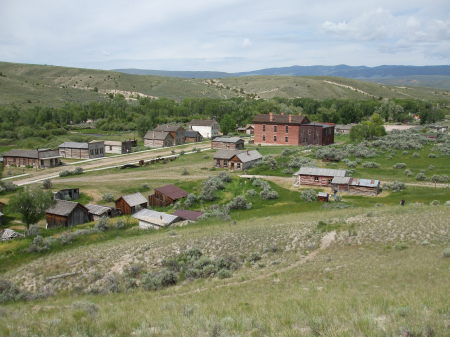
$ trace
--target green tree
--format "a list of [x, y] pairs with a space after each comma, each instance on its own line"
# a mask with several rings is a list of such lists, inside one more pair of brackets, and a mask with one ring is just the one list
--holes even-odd
[[20, 214], [22, 222], [26, 224], [28, 229], [31, 225], [37, 223], [44, 215], [46, 210], [55, 203], [52, 193], [49, 191], [45, 191], [40, 188], [35, 186], [36, 187], [29, 187], [19, 192], [11, 198], [10, 205], [12, 211]]
[[236, 126], [235, 121], [231, 115], [229, 114], [228, 114], [224, 116], [220, 123], [221, 132], [226, 135], [233, 131], [234, 131]]

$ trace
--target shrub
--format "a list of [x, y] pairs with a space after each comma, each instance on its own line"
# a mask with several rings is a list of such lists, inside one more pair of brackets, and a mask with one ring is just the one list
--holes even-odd
[[189, 171], [185, 168], [183, 168], [181, 175], [182, 175], [184, 176], [189, 175]]
[[269, 188], [270, 189], [263, 189], [260, 193], [260, 195], [261, 199], [266, 200], [278, 199], [279, 195], [276, 191]]
[[309, 202], [316, 201], [317, 199], [317, 193], [315, 190], [311, 189], [306, 189], [300, 192], [300, 198], [305, 201]]
[[358, 164], [356, 161], [351, 161], [347, 160], [346, 163], [347, 167], [352, 168], [356, 168]]
[[102, 195], [102, 200], [106, 202], [113, 202], [115, 200], [114, 196], [110, 193], [106, 193]]
[[124, 229], [126, 226], [126, 224], [124, 220], [123, 219], [119, 219], [111, 225], [110, 226], [111, 228], [118, 229]]
[[251, 254], [247, 259], [248, 262], [253, 263], [254, 263], [258, 261], [262, 259], [261, 258], [260, 254], [259, 254], [255, 252]]
[[395, 181], [391, 183], [387, 183], [383, 184], [383, 189], [389, 190], [394, 192], [398, 192], [402, 190], [406, 189], [406, 185], [403, 182]]
[[145, 183], [141, 185], [141, 190], [144, 191], [150, 190], [150, 188], [149, 184]]
[[94, 228], [95, 230], [103, 232], [104, 231], [108, 230], [108, 218], [106, 217], [102, 217], [95, 223]]
[[83, 173], [83, 168], [80, 167], [76, 167], [73, 172], [74, 175], [78, 175]]
[[14, 184], [13, 183], [8, 181], [9, 182], [2, 182], [0, 186], [0, 192], [2, 191], [11, 192], [15, 192], [17, 190], [18, 186]]
[[3, 279], [0, 279], [0, 303], [12, 302], [27, 299], [27, 294], [23, 292], [16, 286], [11, 282], [7, 280]]
[[287, 166], [290, 168], [295, 168], [297, 169], [303, 166], [310, 165], [312, 161], [310, 158], [306, 157], [303, 157], [299, 156], [301, 157], [296, 157], [291, 159], [288, 163]]
[[42, 187], [45, 189], [51, 189], [52, 187], [52, 183], [50, 179], [45, 179], [42, 183]]
[[197, 196], [194, 194], [190, 193], [190, 195], [189, 193], [184, 201], [184, 205], [187, 207], [192, 207], [197, 201]]
[[26, 236], [33, 237], [34, 237], [40, 234], [40, 227], [36, 225], [32, 225], [27, 229], [26, 234]]
[[232, 277], [232, 272], [230, 270], [224, 269], [222, 269], [217, 272], [217, 276], [219, 279], [223, 279]]
[[407, 164], [406, 166], [406, 163], [397, 163], [393, 165], [393, 168], [396, 169], [402, 169], [406, 168]]
[[413, 158], [417, 158], [421, 156], [420, 155], [418, 152], [414, 152], [412, 155]]
[[430, 164], [428, 167], [428, 171], [429, 169], [430, 171], [435, 169], [435, 166]]
[[143, 267], [141, 264], [132, 264], [124, 268], [124, 274], [128, 277], [130, 277], [135, 278], [141, 274]]
[[437, 158], [437, 155], [434, 153], [429, 153], [428, 156], [430, 158]]
[[246, 191], [246, 195], [250, 197], [256, 196], [257, 193], [256, 192], [254, 189], [250, 189]]
[[439, 200], [434, 200], [430, 202], [430, 205], [435, 206], [441, 205], [440, 204]]
[[176, 284], [178, 281], [177, 275], [173, 272], [168, 270], [162, 270], [164, 271], [149, 273], [145, 274], [142, 280], [142, 285], [144, 289], [149, 290], [156, 290], [168, 287]]
[[251, 209], [252, 207], [252, 203], [246, 200], [245, 197], [241, 196], [237, 196], [231, 200], [227, 205], [229, 209]]
[[201, 217], [203, 219], [209, 218], [212, 217], [216, 217], [222, 219], [230, 219], [229, 213], [229, 209], [227, 206], [213, 205], [206, 209]]
[[443, 257], [450, 258], [450, 247], [446, 248], [445, 248], [443, 252]]
[[427, 179], [426, 175], [422, 172], [420, 172], [416, 175], [415, 179], [419, 181], [425, 181]]
[[41, 236], [39, 235], [37, 235], [33, 240], [27, 250], [30, 252], [41, 252], [49, 250], [50, 248], [49, 242]]
[[406, 169], [404, 172], [405, 175], [409, 177], [413, 175], [413, 173], [410, 169]]
[[375, 162], [365, 162], [361, 165], [365, 168], [379, 168], [380, 166], [381, 165]]
[[260, 160], [258, 161], [257, 166], [261, 166], [271, 168], [269, 169], [273, 170], [277, 168], [277, 163], [274, 157], [269, 155], [270, 156], [265, 156]]
[[59, 177], [63, 177], [70, 176], [71, 174], [71, 172], [67, 170], [62, 170], [64, 171], [59, 172]]

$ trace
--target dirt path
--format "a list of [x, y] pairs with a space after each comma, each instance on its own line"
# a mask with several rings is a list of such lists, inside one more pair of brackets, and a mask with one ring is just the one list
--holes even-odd
[[336, 237], [336, 231], [333, 231], [326, 234], [321, 240], [319, 248], [315, 250], [306, 256], [301, 258], [296, 262], [290, 265], [265, 274], [261, 274], [255, 277], [241, 281], [237, 281], [219, 285], [207, 288], [207, 287], [200, 288], [186, 292], [163, 295], [159, 298], [168, 298], [182, 296], [186, 296], [206, 291], [236, 286], [244, 285], [255, 281], [262, 280], [272, 277], [278, 274], [287, 272], [300, 266], [312, 260], [321, 252], [326, 249], [335, 241]]

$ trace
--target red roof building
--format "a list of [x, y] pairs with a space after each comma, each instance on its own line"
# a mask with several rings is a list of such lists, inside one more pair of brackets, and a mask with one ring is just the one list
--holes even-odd
[[186, 191], [174, 185], [170, 184], [155, 189], [155, 193], [149, 196], [149, 204], [152, 206], [162, 207], [167, 206], [182, 198], [186, 197], [189, 194]]
[[183, 220], [196, 221], [197, 219], [203, 215], [203, 213], [199, 211], [185, 210], [178, 210], [174, 212], [173, 215], [177, 216]]

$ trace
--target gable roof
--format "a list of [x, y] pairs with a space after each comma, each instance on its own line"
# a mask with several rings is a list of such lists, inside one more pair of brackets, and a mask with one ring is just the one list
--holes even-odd
[[203, 215], [203, 212], [198, 211], [186, 210], [176, 210], [173, 214], [184, 220], [188, 220], [195, 221], [201, 216]]
[[65, 142], [61, 144], [60, 143], [59, 148], [71, 148], [84, 149], [88, 149], [89, 146], [87, 142]]
[[232, 157], [236, 155], [241, 151], [239, 150], [221, 149], [214, 154], [213, 159], [224, 159], [228, 160], [232, 158]]
[[369, 187], [378, 187], [380, 184], [380, 180], [368, 179], [352, 178], [350, 185], [354, 186]]
[[293, 174], [296, 175], [313, 175], [318, 176], [339, 177], [345, 177], [347, 173], [347, 171], [346, 170], [336, 169], [318, 168], [314, 167], [301, 167], [299, 171]]
[[239, 137], [217, 137], [213, 139], [212, 142], [216, 142], [231, 143], [236, 143], [244, 140]]
[[76, 207], [80, 206], [84, 208], [86, 208], [84, 206], [77, 202], [62, 200], [56, 200], [55, 204], [53, 206], [46, 210], [46, 213], [51, 214], [62, 216], [67, 216], [71, 214]]
[[[121, 198], [131, 207], [132, 207], [143, 204], [143, 203], [147, 203], [147, 199], [140, 193], [138, 192], [136, 193], [122, 196]], [[120, 199], [119, 197], [118, 201]]]
[[[254, 117], [253, 122], [254, 123], [265, 123], [286, 124], [302, 124], [306, 122], [308, 122], [308, 120], [305, 116], [299, 115], [292, 115], [278, 114], [272, 113], [272, 122], [270, 119], [271, 114], [259, 114]], [[289, 116], [291, 116], [291, 121], [289, 121]]]
[[180, 128], [184, 130], [185, 129], [181, 126], [176, 124], [160, 124], [162, 125], [158, 125], [155, 129], [154, 127], [154, 131], [175, 132], [178, 131]]
[[168, 137], [174, 138], [173, 137], [168, 131], [155, 131], [151, 130], [153, 131], [149, 131], [145, 134], [144, 139], [164, 140]]
[[331, 183], [334, 184], [350, 184], [352, 178], [350, 177], [335, 176], [332, 181]]
[[174, 185], [170, 184], [157, 188], [155, 188], [155, 191], [157, 191], [167, 196], [173, 200], [176, 200], [187, 196], [188, 192]]
[[240, 152], [236, 155], [242, 163], [250, 162], [253, 161], [261, 159], [263, 156], [256, 150], [252, 150], [248, 151], [242, 151]]
[[192, 138], [196, 138], [200, 136], [201, 138], [201, 134], [197, 131], [193, 130], [186, 130], [185, 133], [185, 137]]
[[44, 158], [49, 158], [60, 157], [58, 150], [46, 149], [38, 149], [26, 150], [18, 149], [14, 149], [3, 153], [3, 157], [12, 157], [31, 158], [35, 159]]
[[131, 216], [141, 221], [147, 222], [161, 227], [167, 226], [178, 220], [179, 218], [178, 216], [169, 214], [168, 213], [160, 212], [148, 209], [143, 209]]
[[194, 126], [212, 126], [212, 125], [217, 123], [217, 121], [213, 119], [193, 119], [189, 124], [189, 125]]
[[87, 204], [85, 206], [91, 214], [100, 216], [112, 210], [112, 207], [98, 205], [92, 204]]

